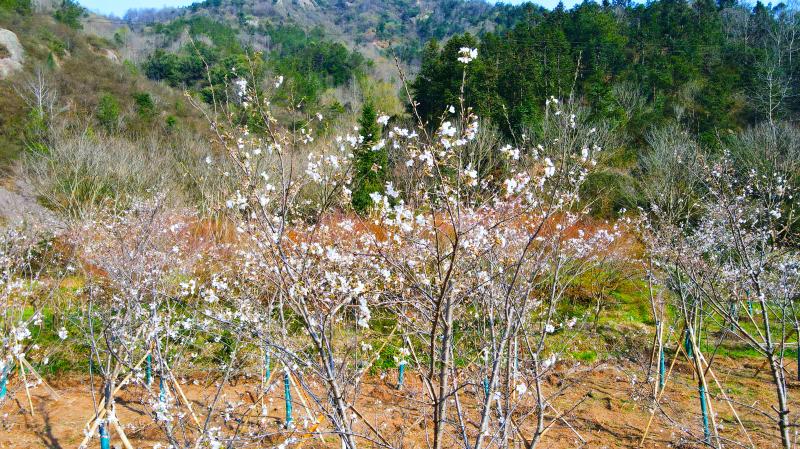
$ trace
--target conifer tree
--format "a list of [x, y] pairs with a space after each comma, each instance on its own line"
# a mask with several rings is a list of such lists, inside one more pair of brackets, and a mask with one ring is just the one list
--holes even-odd
[[379, 144], [381, 139], [381, 129], [377, 121], [377, 115], [372, 101], [367, 101], [363, 106], [359, 123], [362, 140], [361, 144], [355, 153], [355, 165], [352, 194], [352, 205], [357, 212], [364, 213], [371, 207], [373, 202], [370, 194], [377, 192], [382, 193], [384, 192], [388, 171], [388, 155], [385, 147]]

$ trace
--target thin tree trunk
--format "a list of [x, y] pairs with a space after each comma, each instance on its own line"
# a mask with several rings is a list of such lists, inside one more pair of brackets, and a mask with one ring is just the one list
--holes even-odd
[[786, 389], [785, 377], [782, 368], [773, 354], [770, 352], [769, 359], [773, 380], [775, 384], [778, 400], [778, 423], [781, 436], [781, 441], [783, 449], [790, 449], [792, 445], [789, 430], [789, 414], [788, 401]]
[[434, 412], [434, 436], [432, 449], [441, 449], [445, 422], [447, 399], [447, 373], [450, 362], [451, 347], [452, 313], [452, 304], [448, 295], [445, 301], [442, 341], [440, 349], [440, 365], [438, 369], [438, 377], [439, 385]]
[[540, 440], [545, 428], [544, 423], [544, 401], [543, 394], [541, 387], [539, 368], [539, 361], [538, 354], [534, 354], [533, 362], [537, 407], [537, 424], [535, 433], [529, 446], [529, 449], [535, 448]]

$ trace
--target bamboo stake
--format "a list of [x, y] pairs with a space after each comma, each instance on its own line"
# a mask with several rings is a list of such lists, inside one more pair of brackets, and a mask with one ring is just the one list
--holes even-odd
[[302, 436], [303, 439], [299, 442], [295, 449], [302, 449], [302, 448], [305, 444], [314, 434], [314, 433], [319, 426], [319, 423], [316, 423], [308, 429], [308, 432], [303, 435]]
[[292, 371], [288, 371], [289, 375], [289, 379], [291, 384], [294, 388], [298, 395], [308, 418], [313, 422], [317, 422], [313, 415], [310, 411], [304, 392], [300, 389], [291, 372]]
[[56, 400], [60, 399], [60, 395], [46, 382], [23, 356], [20, 357], [21, 360], [32, 374], [41, 382], [43, 383], [50, 392], [55, 398]]
[[[146, 358], [146, 354], [132, 369], [115, 388], [112, 396], [114, 396], [125, 386], [132, 376], [135, 370], [143, 363]], [[95, 416], [91, 418], [87, 422], [84, 427], [85, 428], [89, 427], [95, 419], [102, 419], [106, 412], [104, 407], [105, 403], [105, 397], [103, 397], [97, 406], [99, 410]]]
[[723, 388], [721, 384], [710, 367], [705, 360], [705, 359], [701, 354], [701, 359], [702, 359], [707, 368], [706, 368], [712, 378], [719, 389], [725, 401], [728, 405], [730, 409], [737, 421], [742, 431], [745, 435], [750, 443], [751, 447], [756, 448], [752, 440], [742, 422], [731, 401], [728, 397]]
[[710, 400], [706, 400], [704, 396], [708, 396], [708, 387], [702, 367], [702, 354], [699, 347], [692, 342], [694, 357], [689, 357], [689, 353], [685, 353], [688, 359], [694, 359], [693, 367], [706, 394], [701, 394], [701, 398], [705, 403], [708, 409], [708, 414], [711, 420], [713, 433], [717, 443], [717, 447], [720, 447], [720, 440], [717, 428], [716, 420], [714, 414], [713, 406]]
[[374, 363], [379, 358], [382, 351], [389, 342], [395, 333], [399, 325], [400, 324], [396, 324], [395, 326], [380, 348], [378, 350], [370, 359], [369, 363], [363, 368], [361, 376], [359, 380], [363, 379], [364, 374], [369, 370]]
[[[427, 383], [425, 378], [421, 372], [418, 372], [421, 383], [425, 386], [428, 391], [429, 397], [432, 399], [436, 397], [432, 389], [432, 386], [428, 383]], [[406, 335], [406, 341], [412, 356], [417, 366], [420, 366], [420, 363], [412, 344], [410, 340]]]
[[192, 408], [191, 403], [187, 398], [174, 375], [170, 368], [167, 365], [167, 370], [169, 378], [171, 379], [174, 386], [178, 392], [182, 400], [187, 407], [195, 423], [200, 431], [202, 432], [202, 427], [199, 421]]
[[83, 441], [79, 446], [80, 449], [84, 449], [96, 431], [99, 425], [102, 418], [105, 414], [105, 409], [98, 413], [98, 417], [91, 422], [91, 426], [86, 433]]
[[24, 370], [21, 356], [18, 356], [19, 366], [18, 365], [20, 376], [25, 387], [25, 390], [29, 404], [31, 412], [31, 416], [35, 416], [35, 413], [29, 388], [26, 375]]
[[[265, 396], [266, 390], [261, 392], [260, 397], [255, 399], [248, 409], [245, 412], [242, 416], [241, 420], [243, 422], [249, 419], [250, 412], [258, 405], [259, 401], [259, 399], [263, 400], [264, 396]], [[268, 385], [271, 378], [271, 374], [270, 372], [270, 376], [267, 380], [267, 385]]]
[[559, 420], [563, 422], [579, 439], [583, 444], [586, 444], [586, 441], [578, 431], [565, 419], [563, 414], [550, 404], [547, 405], [557, 414]]
[[[98, 406], [98, 412], [88, 421], [84, 427], [85, 438], [79, 446], [81, 449], [85, 448], [97, 429], [100, 423], [100, 420], [106, 415], [105, 402], [105, 397], [103, 397]], [[124, 387], [135, 371], [146, 359], [147, 355], [145, 355], [131, 370], [115, 388], [112, 394], [114, 396]]]
[[[638, 447], [642, 447], [643, 444], [647, 437], [648, 433], [656, 412], [657, 406], [666, 389], [666, 382], [669, 378], [679, 355], [680, 351], [676, 351], [672, 361], [665, 377], [664, 387], [660, 391], [655, 399], [654, 407], [651, 412], [651, 415], [646, 426], [639, 444]], [[678, 349], [682, 345], [679, 339], [677, 343]]]
[[573, 426], [568, 423], [563, 417], [563, 414], [556, 409], [550, 404], [547, 405], [556, 413], [556, 415], [549, 424], [545, 427], [540, 435], [540, 438], [543, 438], [546, 433], [550, 430], [557, 421], [562, 421], [568, 428], [573, 431], [583, 444], [586, 444], [586, 440], [575, 430]]
[[113, 417], [109, 420], [116, 430], [126, 449], [134, 449], [127, 437], [122, 427], [119, 423], [117, 417]]
[[298, 386], [291, 372], [287, 369], [289, 379], [291, 384], [294, 388], [298, 395], [306, 413], [309, 418], [313, 421], [315, 421], [315, 419], [309, 410], [310, 410], [305, 399], [305, 395]]
[[[293, 376], [290, 370], [289, 371], [287, 367], [287, 371], [290, 382], [297, 392], [303, 406], [308, 417], [314, 424], [315, 429], [320, 423], [321, 421], [320, 417], [315, 418], [311, 412], [307, 402], [307, 398], [304, 391], [300, 389]], [[321, 435], [317, 434], [318, 438], [324, 443], [324, 440]]]

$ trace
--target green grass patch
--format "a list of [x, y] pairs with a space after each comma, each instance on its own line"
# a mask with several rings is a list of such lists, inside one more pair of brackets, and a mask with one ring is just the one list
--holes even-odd
[[595, 350], [583, 350], [581, 351], [574, 352], [570, 355], [576, 360], [588, 363], [592, 363], [597, 360], [598, 354]]

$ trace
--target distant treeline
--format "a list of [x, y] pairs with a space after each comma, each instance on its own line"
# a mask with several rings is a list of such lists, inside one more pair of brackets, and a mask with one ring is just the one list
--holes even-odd
[[201, 91], [210, 99], [211, 87], [223, 85], [225, 80], [241, 76], [261, 77], [268, 69], [283, 76], [292, 86], [292, 91], [297, 98], [314, 104], [326, 88], [340, 86], [365, 69], [369, 63], [361, 54], [349, 50], [343, 45], [326, 38], [322, 30], [317, 28], [307, 31], [295, 25], [279, 25], [263, 24], [258, 26], [257, 34], [268, 37], [269, 47], [265, 53], [258, 53], [241, 44], [236, 30], [224, 23], [202, 16], [195, 16], [188, 18], [181, 18], [166, 24], [157, 24], [152, 28], [156, 34], [163, 36], [167, 42], [175, 42], [185, 32], [194, 39], [174, 52], [164, 49], [158, 49], [151, 54], [144, 64], [144, 71], [150, 79], [167, 81], [171, 86], [183, 86]]

